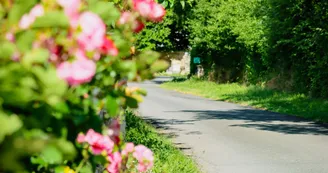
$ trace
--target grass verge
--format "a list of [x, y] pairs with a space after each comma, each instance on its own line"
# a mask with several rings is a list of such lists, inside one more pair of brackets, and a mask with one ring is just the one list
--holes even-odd
[[216, 100], [225, 101], [247, 105], [271, 111], [285, 114], [294, 115], [317, 121], [324, 122], [328, 122], [328, 100], [314, 99], [308, 97], [303, 94], [298, 94], [272, 90], [257, 86], [245, 86], [238, 84], [217, 84], [213, 82], [205, 81], [194, 79], [184, 81], [180, 82], [170, 82], [160, 85], [164, 88], [186, 93], [193, 94]]
[[200, 173], [194, 161], [190, 158], [184, 155], [180, 150], [176, 149], [169, 139], [157, 133], [154, 127], [148, 124], [139, 117], [132, 112], [128, 110], [126, 117], [126, 122], [127, 126], [126, 133], [126, 140], [133, 143], [138, 144], [142, 144], [148, 147], [154, 152], [155, 158], [154, 168], [153, 168], [152, 172], [159, 173]]

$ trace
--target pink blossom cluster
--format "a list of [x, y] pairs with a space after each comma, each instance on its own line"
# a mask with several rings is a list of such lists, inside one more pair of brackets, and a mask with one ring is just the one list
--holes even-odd
[[[84, 12], [80, 12], [81, 0], [57, 0], [58, 4], [61, 5], [70, 22], [71, 27], [71, 31], [78, 33], [76, 39], [78, 45], [74, 54], [76, 59], [72, 62], [65, 61], [58, 65], [57, 70], [59, 77], [66, 80], [70, 85], [77, 85], [91, 81], [96, 71], [96, 66], [95, 61], [99, 60], [102, 54], [114, 56], [118, 56], [118, 50], [115, 45], [113, 41], [106, 36], [106, 26], [102, 20], [98, 15], [88, 11]], [[86, 54], [93, 51], [93, 56], [91, 61], [86, 55]]]
[[77, 142], [80, 143], [88, 143], [93, 154], [98, 155], [99, 155], [104, 152], [109, 153], [110, 153], [113, 151], [114, 143], [109, 137], [96, 132], [92, 129], [91, 129], [85, 134], [87, 135], [81, 134], [79, 134], [77, 138]]
[[132, 29], [135, 33], [137, 33], [141, 31], [142, 31], [145, 26], [144, 23], [142, 23], [139, 19], [138, 20], [136, 16], [134, 16], [132, 12], [126, 11], [124, 12], [123, 12], [118, 22], [119, 25], [130, 24]]
[[129, 159], [129, 156], [131, 156], [138, 161], [138, 163], [137, 168], [139, 172], [146, 172], [146, 171], [151, 169], [153, 166], [154, 159], [152, 151], [146, 147], [142, 145], [138, 145], [136, 146], [135, 147], [133, 143], [127, 143], [121, 153], [117, 152], [108, 156], [108, 159], [110, 163], [108, 167], [107, 166], [107, 171], [110, 173], [118, 173], [121, 168], [122, 164], [121, 162], [125, 159], [125, 160]]
[[[137, 12], [140, 16], [146, 18], [146, 19], [151, 21], [156, 22], [162, 21], [164, 16], [165, 16], [166, 12], [163, 6], [159, 4], [152, 0], [132, 0], [132, 4], [133, 8], [132, 9]], [[133, 31], [137, 33], [141, 31], [145, 26], [143, 22], [136, 16], [135, 16], [133, 12], [127, 11], [126, 11], [122, 13], [121, 17], [118, 22], [119, 25], [128, 24], [132, 25], [131, 26]]]
[[[49, 38], [40, 38], [33, 44], [35, 49], [42, 46], [45, 47], [49, 50], [50, 54], [49, 60], [57, 66], [57, 73], [58, 77], [65, 80], [71, 85], [78, 85], [91, 81], [96, 72], [96, 63], [100, 58], [103, 55], [117, 56], [119, 52], [113, 41], [106, 35], [106, 26], [102, 20], [97, 14], [87, 11], [80, 11], [81, 0], [57, 0], [58, 5], [63, 9], [70, 23], [67, 38], [74, 43], [70, 46], [67, 51], [58, 51], [61, 46], [56, 44], [51, 37]], [[33, 23], [37, 17], [44, 15], [45, 11], [42, 4], [38, 4], [27, 14], [22, 17], [19, 24], [19, 27], [24, 30], [29, 28]], [[13, 38], [8, 34], [8, 40], [13, 40]], [[52, 40], [52, 44], [47, 44]]]
[[133, 0], [133, 9], [137, 11], [142, 17], [144, 17], [149, 20], [155, 22], [161, 21], [165, 15], [166, 12], [163, 6], [157, 3], [153, 0]]
[[[40, 38], [33, 43], [33, 48], [43, 47], [48, 49], [50, 53], [49, 61], [53, 63], [57, 68], [57, 73], [58, 77], [64, 80], [69, 84], [73, 86], [89, 82], [91, 81], [96, 72], [96, 62], [104, 55], [117, 56], [119, 51], [114, 43], [106, 33], [106, 25], [98, 15], [92, 12], [82, 10], [83, 0], [56, 0], [58, 8], [62, 8], [70, 24], [68, 30], [67, 39], [70, 41], [69, 48], [65, 48], [65, 46], [57, 44], [51, 36], [46, 38]], [[152, 0], [132, 0], [132, 12], [128, 11], [123, 12], [117, 23], [120, 25], [130, 25], [134, 32], [140, 32], [145, 26], [141, 19], [143, 18], [155, 22], [161, 21], [166, 13], [164, 7]], [[19, 29], [26, 30], [35, 22], [36, 18], [43, 16], [49, 9], [44, 8], [43, 4], [36, 4], [28, 14], [23, 15], [19, 23]], [[6, 35], [7, 40], [14, 41], [15, 37], [11, 32]], [[15, 53], [14, 59], [18, 61], [20, 53]]]
[[153, 155], [152, 151], [146, 147], [142, 145], [138, 145], [137, 147], [136, 145], [133, 155], [138, 161], [139, 162], [138, 167], [139, 172], [144, 172], [150, 169], [153, 165], [154, 158]]
[[77, 138], [77, 143], [87, 143], [91, 151], [94, 155], [98, 155], [106, 152], [107, 156], [107, 159], [109, 163], [106, 169], [109, 173], [119, 173], [122, 168], [122, 164], [124, 163], [126, 164], [128, 159], [132, 157], [132, 158], [137, 160], [138, 162], [137, 168], [139, 172], [144, 172], [152, 168], [153, 166], [154, 159], [152, 151], [146, 147], [142, 145], [136, 145], [135, 147], [133, 143], [127, 143], [121, 152], [117, 151], [113, 153], [114, 143], [107, 135], [103, 135], [94, 131], [95, 130], [91, 129], [85, 134], [79, 134]]

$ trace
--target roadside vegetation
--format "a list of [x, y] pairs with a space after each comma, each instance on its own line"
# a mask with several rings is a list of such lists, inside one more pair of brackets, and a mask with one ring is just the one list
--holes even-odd
[[126, 136], [126, 140], [132, 142], [136, 144], [141, 144], [146, 146], [154, 152], [155, 159], [154, 166], [152, 171], [156, 173], [198, 173], [199, 171], [194, 161], [190, 158], [184, 155], [182, 151], [178, 150], [170, 140], [164, 136], [158, 133], [155, 128], [130, 111], [128, 111], [126, 117], [127, 129]]
[[161, 73], [157, 73], [156, 72], [155, 77], [159, 77], [163, 76], [168, 77], [183, 78], [187, 77], [187, 75], [179, 74], [171, 74], [164, 72], [159, 72]]
[[328, 99], [328, 67], [328, 54], [327, 50], [328, 32], [327, 22], [328, 18], [328, 4], [327, 0], [308, 1], [300, 0], [218, 0], [214, 1], [200, 0], [195, 3], [188, 18], [190, 36], [189, 38], [192, 49], [191, 53], [192, 57], [201, 57], [203, 66], [206, 74], [211, 81], [222, 83], [232, 83], [236, 82], [240, 83], [255, 84], [266, 82], [272, 87], [277, 89], [305, 94], [315, 98]]
[[185, 93], [193, 94], [216, 100], [225, 101], [247, 105], [275, 112], [298, 116], [306, 118], [317, 121], [328, 122], [328, 101], [320, 99], [311, 98], [303, 94], [298, 94], [287, 92], [283, 92], [278, 90], [266, 89], [268, 88], [253, 85], [247, 86], [235, 83], [227, 84], [219, 84], [212, 82], [196, 79], [189, 79], [191, 80], [179, 81], [175, 80], [175, 81], [162, 84], [161, 86], [164, 88], [173, 90]]

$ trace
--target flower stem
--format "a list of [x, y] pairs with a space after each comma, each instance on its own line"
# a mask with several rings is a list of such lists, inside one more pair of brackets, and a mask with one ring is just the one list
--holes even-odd
[[85, 157], [80, 163], [76, 169], [75, 173], [78, 173], [88, 159], [88, 157]]

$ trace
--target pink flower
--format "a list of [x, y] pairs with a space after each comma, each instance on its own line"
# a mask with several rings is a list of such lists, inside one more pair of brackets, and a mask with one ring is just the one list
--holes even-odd
[[118, 19], [118, 24], [121, 25], [126, 24], [130, 22], [131, 22], [131, 21], [133, 18], [132, 13], [128, 11], [126, 11], [122, 13], [119, 20]]
[[130, 24], [132, 24], [132, 30], [136, 33], [140, 32], [145, 26], [141, 21], [136, 19], [135, 16], [133, 16], [131, 12], [123, 12], [118, 22], [119, 25]]
[[64, 11], [66, 15], [67, 15], [70, 21], [71, 26], [75, 28], [76, 27], [78, 26], [79, 13], [79, 9], [81, 4], [81, 0], [57, 0], [57, 3], [64, 8]]
[[81, 4], [81, 0], [57, 0], [57, 3], [65, 9], [70, 9], [72, 11], [78, 12], [78, 10]]
[[82, 143], [85, 142], [85, 135], [81, 133], [79, 134], [78, 135], [77, 139], [76, 139], [78, 143]]
[[60, 64], [59, 65], [57, 68], [57, 74], [60, 78], [65, 80], [71, 85], [77, 85], [85, 83], [91, 81], [96, 71], [96, 65], [93, 61], [86, 59], [81, 59], [81, 58], [71, 62], [64, 62]]
[[126, 147], [122, 150], [122, 155], [125, 156], [126, 156], [130, 153], [134, 152], [134, 144], [132, 143], [128, 143], [124, 146]]
[[39, 5], [34, 6], [30, 12], [30, 16], [35, 17], [33, 18], [39, 17], [44, 15], [44, 9], [42, 5], [38, 4]]
[[139, 145], [135, 147], [135, 151], [134, 151], [133, 155], [138, 161], [139, 162], [138, 167], [138, 171], [140, 172], [144, 172], [152, 168], [154, 159], [152, 151], [146, 147], [142, 145]]
[[112, 142], [108, 136], [104, 136], [99, 133], [96, 132], [92, 129], [90, 129], [87, 133], [85, 137], [85, 141], [89, 144], [93, 153], [93, 154], [98, 155], [102, 153], [104, 151], [108, 152], [106, 153], [111, 153], [113, 149], [114, 145], [113, 140]]
[[133, 0], [133, 4], [134, 10], [135, 10], [142, 16], [152, 21], [157, 22], [161, 21], [165, 15], [166, 13], [166, 12], [163, 6], [157, 3], [152, 0]]
[[77, 39], [82, 49], [89, 51], [93, 51], [102, 47], [104, 43], [104, 38], [106, 31], [106, 27], [105, 25], [99, 16], [93, 13], [89, 12], [85, 12], [80, 16], [79, 20], [79, 24], [82, 30]]
[[29, 14], [27, 14], [23, 15], [19, 23], [19, 27], [23, 29], [26, 29], [30, 27], [34, 22], [36, 18], [41, 16], [44, 15], [44, 10], [42, 5], [38, 4], [39, 5], [34, 6], [31, 10]]
[[15, 35], [13, 33], [9, 32], [8, 33], [7, 32], [5, 36], [6, 40], [7, 40], [11, 42], [14, 42], [15, 40]]
[[109, 173], [119, 173], [120, 171], [121, 166], [122, 158], [119, 152], [115, 152], [115, 153], [108, 156], [108, 159], [110, 163], [110, 165], [106, 168]]
[[136, 20], [133, 22], [132, 28], [135, 33], [138, 33], [143, 30], [145, 26], [144, 23], [140, 22], [142, 21]]
[[149, 17], [150, 19], [151, 20], [155, 22], [157, 22], [162, 21], [164, 16], [165, 16], [166, 12], [163, 6], [159, 4], [155, 3], [153, 3], [152, 6], [152, 11]]
[[103, 44], [100, 49], [101, 49], [101, 51], [105, 54], [107, 54], [113, 56], [117, 56], [118, 54], [118, 50], [113, 41], [109, 39], [105, 36], [103, 38]]
[[138, 171], [141, 172], [145, 172], [149, 169], [148, 168], [145, 164], [141, 164], [139, 163], [137, 167]]
[[36, 19], [28, 14], [24, 14], [26, 15], [23, 15], [19, 23], [19, 27], [23, 29], [28, 29], [30, 26], [31, 25], [34, 23], [35, 20]]
[[19, 52], [14, 52], [14, 53], [11, 58], [13, 61], [18, 62], [20, 60], [20, 56], [21, 56]]
[[136, 11], [142, 16], [146, 18], [147, 18], [151, 15], [152, 11], [152, 3], [156, 3], [155, 2], [148, 0], [133, 0], [133, 6]]
[[74, 52], [75, 58], [79, 60], [83, 60], [88, 59], [84, 51], [80, 49], [79, 49]]
[[113, 141], [118, 144], [120, 141], [120, 129], [121, 131], [120, 127], [121, 127], [118, 119], [114, 119], [109, 126], [108, 133], [108, 134]]

